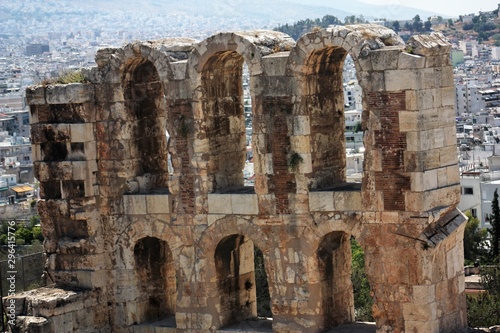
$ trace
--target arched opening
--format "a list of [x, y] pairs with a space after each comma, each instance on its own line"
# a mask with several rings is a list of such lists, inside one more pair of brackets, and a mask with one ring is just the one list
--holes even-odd
[[167, 147], [166, 151], [167, 155], [167, 167], [169, 178], [172, 176], [174, 171], [172, 161], [172, 155], [170, 151], [171, 145], [171, 137], [168, 131], [168, 130], [165, 131]]
[[240, 323], [246, 320], [267, 319], [272, 316], [270, 308], [270, 300], [266, 274], [264, 268], [264, 263], [262, 252], [256, 247], [250, 239], [242, 235], [231, 235], [221, 240], [216, 248], [214, 257], [215, 261], [217, 280], [217, 286], [219, 293], [219, 304], [220, 308], [219, 315], [222, 327]]
[[365, 255], [363, 249], [353, 236], [350, 240], [351, 245], [352, 261], [352, 271], [351, 278], [353, 285], [354, 298], [355, 316], [356, 321], [369, 322], [373, 322], [374, 320], [372, 312], [373, 300], [371, 293], [371, 288], [365, 270]]
[[169, 326], [175, 326], [176, 288], [176, 280], [174, 263], [172, 254], [166, 242], [154, 237], [146, 237], [139, 240], [134, 247], [135, 271], [137, 282], [137, 287], [139, 294], [137, 301], [136, 320], [136, 324], [165, 320]]
[[212, 186], [211, 191], [221, 193], [229, 191], [243, 192], [253, 192], [253, 185], [245, 187], [244, 172], [247, 159], [247, 146], [246, 123], [251, 126], [251, 121], [245, 121], [243, 83], [243, 72], [244, 58], [235, 51], [225, 51], [216, 53], [209, 58], [203, 68], [202, 75], [202, 84], [204, 95], [202, 105], [206, 121], [206, 134], [209, 141], [209, 155], [208, 174]]
[[343, 232], [332, 232], [324, 236], [317, 251], [321, 290], [321, 298], [323, 314], [323, 326], [326, 330], [342, 324], [354, 322], [355, 318], [354, 313], [354, 304], [353, 287], [351, 279], [351, 255], [350, 236]]
[[130, 142], [129, 146], [131, 163], [130, 177], [135, 179], [139, 185], [139, 193], [167, 192], [168, 182], [167, 141], [165, 134], [166, 123], [165, 112], [166, 107], [162, 84], [158, 73], [153, 63], [146, 59], [139, 57], [130, 61], [125, 71], [123, 80], [125, 103], [126, 108], [129, 113], [128, 124], [124, 128], [130, 132]]
[[346, 183], [361, 183], [363, 171], [365, 146], [364, 148], [364, 132], [362, 124], [362, 115], [363, 111], [362, 96], [362, 88], [358, 81], [356, 68], [352, 57], [348, 54], [344, 61], [343, 72], [345, 129], [346, 151]]
[[362, 91], [354, 82], [356, 75], [354, 65], [350, 69], [351, 74], [344, 81], [344, 68], [347, 52], [341, 47], [332, 46], [312, 51], [305, 62], [305, 96], [303, 96], [303, 102], [310, 121], [311, 157], [312, 171], [309, 177], [311, 190], [361, 190], [361, 184], [347, 183], [349, 173], [362, 171], [363, 157], [358, 155], [351, 158], [348, 154], [354, 154], [356, 150], [363, 151], [362, 144], [361, 110], [353, 110], [359, 106], [360, 98], [355, 97]]

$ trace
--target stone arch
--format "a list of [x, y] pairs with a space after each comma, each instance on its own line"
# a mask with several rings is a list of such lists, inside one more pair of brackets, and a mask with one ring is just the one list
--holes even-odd
[[350, 235], [346, 233], [338, 231], [334, 231], [324, 236], [321, 241], [317, 250], [318, 269], [320, 280], [321, 300], [323, 316], [323, 324], [325, 328], [330, 328], [347, 323], [354, 322], [354, 301], [353, 288], [351, 278], [351, 256]]
[[128, 126], [130, 126], [130, 155], [133, 175], [138, 182], [140, 192], [147, 193], [154, 189], [166, 189], [168, 185], [167, 143], [165, 134], [166, 124], [166, 117], [163, 85], [156, 68], [152, 62], [142, 57], [136, 57], [128, 60], [123, 71], [123, 85], [125, 101], [125, 108], [129, 118]]
[[[297, 79], [296, 103], [294, 113], [294, 122], [306, 122], [310, 125], [303, 128], [296, 126], [294, 130], [291, 150], [301, 156], [304, 162], [299, 171], [306, 175], [307, 182], [306, 186], [311, 190], [318, 189], [334, 189], [346, 183], [345, 168], [346, 168], [344, 131], [345, 127], [342, 72], [344, 59], [349, 54], [353, 59], [359, 83], [363, 91], [363, 112], [362, 127], [365, 132], [365, 155], [369, 154], [368, 150], [371, 145], [366, 142], [371, 140], [371, 131], [376, 129], [369, 122], [369, 111], [366, 107], [366, 98], [372, 87], [367, 74], [372, 70], [370, 56], [372, 50], [394, 45], [403, 45], [402, 41], [392, 30], [376, 25], [356, 25], [352, 26], [334, 26], [304, 35], [297, 42], [296, 46], [290, 53], [287, 71]], [[370, 162], [365, 160], [365, 170], [372, 167]], [[363, 176], [363, 188], [369, 186]], [[308, 137], [308, 144], [303, 144], [303, 137]]]
[[[126, 237], [117, 241], [117, 260], [116, 267], [120, 269], [132, 269], [135, 267], [131, 264], [133, 261], [133, 246], [141, 239], [148, 237], [155, 237], [167, 243], [172, 252], [173, 256], [176, 257], [180, 254], [181, 247], [186, 244], [179, 238], [171, 226], [160, 220], [153, 219], [146, 221], [136, 221], [129, 224], [122, 232]], [[177, 272], [180, 268], [176, 260], [175, 265], [175, 269]]]
[[166, 84], [174, 79], [168, 55], [161, 51], [161, 43], [151, 42], [129, 44], [119, 49], [104, 49], [99, 51], [96, 56], [96, 61], [102, 74], [106, 79], [107, 85], [100, 88], [104, 90], [109, 90], [110, 100], [102, 101], [110, 113], [107, 117], [111, 120], [102, 137], [110, 141], [106, 147], [109, 151], [100, 153], [101, 160], [111, 159], [122, 161], [123, 168], [109, 170], [118, 180], [109, 192], [118, 194], [139, 192], [166, 192], [168, 184], [167, 140], [165, 134], [169, 120], [166, 99]]
[[138, 292], [138, 299], [136, 302], [136, 308], [137, 324], [163, 319], [174, 316], [175, 315], [176, 293], [176, 280], [173, 256], [171, 251], [167, 243], [155, 237], [144, 237], [136, 242], [133, 250], [134, 254], [135, 274]]
[[[204, 251], [198, 259], [215, 265], [206, 265], [202, 274], [206, 277], [207, 281], [214, 281], [212, 286], [214, 296], [213, 303], [216, 308], [217, 316], [216, 327], [225, 327], [249, 319], [255, 320], [258, 316], [257, 301], [257, 292], [262, 291], [257, 289], [254, 261], [254, 247], [261, 251], [267, 280], [269, 295], [273, 294], [273, 277], [269, 275], [271, 262], [269, 251], [273, 248], [270, 244], [273, 240], [266, 237], [259, 228], [249, 221], [239, 220], [233, 217], [229, 217], [220, 220], [211, 225], [205, 232], [198, 243], [198, 248]], [[272, 314], [271, 301], [269, 307]], [[264, 325], [270, 325], [269, 321]]]
[[216, 272], [217, 288], [219, 295], [220, 310], [219, 315], [222, 327], [248, 319], [257, 318], [257, 305], [255, 283], [255, 273], [253, 265], [254, 257], [254, 252], [253, 243], [249, 238], [239, 234], [235, 234], [223, 238], [218, 244], [215, 250], [214, 259]]
[[[290, 39], [286, 34], [268, 31], [252, 32], [222, 33], [211, 37], [195, 46], [188, 63], [189, 75], [193, 83], [195, 120], [198, 124], [194, 130], [201, 134], [196, 137], [202, 139], [206, 145], [199, 145], [195, 143], [195, 151], [197, 147], [204, 148], [196, 151], [194, 155], [203, 160], [198, 164], [207, 170], [207, 187], [208, 193], [243, 186], [243, 170], [246, 157], [246, 135], [241, 77], [243, 62], [248, 65], [250, 77], [250, 91], [252, 102], [252, 113], [254, 117], [262, 114], [262, 100], [257, 96], [260, 85], [260, 76], [263, 72], [261, 60], [263, 56], [289, 47]], [[254, 165], [258, 165], [261, 158], [259, 152], [254, 151]], [[251, 142], [255, 142], [255, 132]], [[257, 178], [259, 170], [255, 170]]]
[[311, 306], [316, 307], [317, 323], [322, 330], [327, 330], [339, 325], [355, 321], [353, 284], [351, 279], [352, 267], [351, 246], [350, 237], [355, 238], [363, 249], [365, 248], [362, 221], [349, 215], [341, 215], [332, 219], [325, 216], [316, 216], [314, 223], [308, 224], [303, 233], [303, 243], [308, 245], [303, 247], [303, 254], [308, 260], [308, 277]]
[[127, 320], [126, 326], [168, 319], [162, 325], [175, 327], [175, 315], [177, 307], [177, 286], [181, 278], [178, 258], [181, 250], [180, 246], [181, 240], [175, 234], [171, 227], [158, 220], [152, 220], [145, 223], [130, 223], [128, 227], [123, 230], [123, 234], [128, 236], [119, 239], [116, 245], [116, 268], [118, 277], [116, 288], [123, 293], [121, 298], [124, 302], [117, 305], [116, 311], [125, 312]]

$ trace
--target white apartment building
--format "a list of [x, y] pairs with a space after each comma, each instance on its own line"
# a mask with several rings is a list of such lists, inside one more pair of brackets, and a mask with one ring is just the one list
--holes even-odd
[[500, 47], [495, 46], [491, 48], [491, 59], [494, 60], [500, 60]]
[[461, 175], [461, 200], [458, 207], [461, 211], [470, 211], [473, 216], [479, 218], [481, 228], [491, 228], [490, 220], [492, 212], [492, 202], [495, 190], [500, 195], [500, 155], [494, 155], [487, 158], [489, 167], [489, 172], [484, 172], [481, 170], [473, 170], [469, 172], [463, 172]]
[[472, 216], [477, 217], [481, 220], [481, 224], [485, 220], [482, 218], [483, 214], [482, 210], [481, 181], [481, 172], [463, 172], [460, 180], [461, 186], [461, 200], [458, 207], [462, 212], [469, 211], [471, 212]]
[[352, 110], [354, 109], [362, 111], [363, 110], [362, 101], [362, 89], [358, 82], [354, 80], [344, 84], [344, 103], [347, 110]]
[[363, 147], [363, 132], [361, 129], [362, 111], [358, 110], [350, 110], [344, 112], [345, 116], [345, 128], [346, 148], [357, 150]]
[[461, 115], [465, 113], [470, 114], [478, 113], [485, 109], [486, 105], [481, 92], [482, 88], [478, 85], [476, 81], [472, 80], [465, 80], [455, 84], [456, 94], [456, 114], [457, 116]]
[[476, 48], [478, 44], [477, 40], [463, 40], [459, 41], [459, 48], [466, 54], [464, 55], [473, 56], [472, 52], [473, 46], [476, 46]]

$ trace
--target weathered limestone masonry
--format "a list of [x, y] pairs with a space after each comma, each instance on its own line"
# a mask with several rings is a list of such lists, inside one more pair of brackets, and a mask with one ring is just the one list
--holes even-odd
[[[18, 324], [26, 332], [211, 332], [257, 316], [254, 265], [254, 246], [262, 250], [268, 279], [274, 332], [319, 332], [354, 320], [351, 268], [350, 237], [355, 237], [366, 252], [366, 269], [373, 292], [377, 332], [453, 332], [466, 326], [462, 242], [465, 217], [455, 208], [459, 200], [459, 180], [455, 144], [453, 76], [449, 56], [451, 46], [440, 35], [414, 36], [406, 44], [391, 30], [375, 25], [334, 26], [307, 34], [296, 42], [286, 35], [268, 30], [217, 34], [199, 43], [188, 39], [171, 39], [131, 44], [121, 48], [100, 50], [96, 56], [97, 67], [84, 72], [89, 83], [32, 87], [26, 91], [31, 110], [35, 167], [44, 199], [39, 203], [47, 255], [47, 277], [58, 286], [16, 295]], [[363, 182], [358, 186], [346, 183], [342, 66], [347, 53], [354, 59], [364, 101], [363, 121], [365, 156]], [[245, 161], [245, 123], [242, 100], [242, 64], [249, 67], [253, 110], [253, 144], [256, 186], [244, 188], [242, 171]], [[170, 317], [169, 325], [150, 323]], [[173, 171], [169, 176], [168, 159], [172, 161]]]

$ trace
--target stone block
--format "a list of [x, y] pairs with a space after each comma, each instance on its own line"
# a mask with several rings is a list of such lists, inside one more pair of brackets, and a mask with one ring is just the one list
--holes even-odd
[[41, 147], [42, 146], [33, 144], [31, 145], [32, 149], [32, 158], [34, 162], [41, 161], [42, 161], [42, 156]]
[[280, 52], [276, 53], [263, 57], [262, 60], [263, 68], [266, 76], [284, 76], [286, 72], [287, 65], [289, 52]]
[[424, 171], [423, 179], [424, 183], [424, 187], [426, 191], [428, 191], [434, 189], [438, 187], [438, 178], [437, 180], [438, 174], [438, 169], [434, 169], [430, 170]]
[[231, 208], [233, 214], [250, 215], [257, 215], [259, 211], [258, 210], [258, 200], [257, 195], [253, 194], [231, 194]]
[[94, 133], [93, 124], [91, 123], [85, 123], [83, 124], [70, 124], [71, 142], [84, 142], [95, 141], [96, 139]]
[[421, 114], [417, 112], [411, 111], [402, 111], [400, 112], [399, 113], [399, 123], [400, 131], [402, 132], [417, 131], [421, 126], [420, 122]]
[[87, 162], [85, 161], [73, 161], [71, 162], [72, 172], [72, 179], [75, 180], [83, 180], [87, 179], [88, 174], [90, 171], [88, 168]]
[[440, 89], [442, 98], [440, 107], [441, 106], [453, 106], [454, 108], [456, 101], [456, 91], [454, 86], [450, 86], [452, 87], [444, 87]]
[[171, 195], [162, 194], [162, 195], [158, 194], [154, 195], [155, 194], [146, 195], [146, 205], [148, 214], [168, 214], [172, 212], [173, 198]]
[[384, 71], [385, 79], [385, 87], [387, 91], [418, 90], [422, 88], [421, 81], [421, 74], [419, 70], [412, 70], [388, 70]]
[[232, 212], [231, 195], [229, 194], [219, 194], [211, 193], [213, 194], [208, 194], [208, 213], [211, 214], [231, 214]]
[[315, 212], [334, 211], [334, 193], [330, 191], [322, 191], [314, 192], [310, 191], [309, 194], [309, 206], [311, 212]]
[[447, 185], [455, 185], [460, 184], [460, 175], [459, 168], [456, 166], [458, 165], [453, 165], [446, 167], [446, 173]]
[[[438, 187], [444, 187], [448, 185], [449, 184], [447, 174], [447, 168], [439, 168], [438, 171], [437, 177], [438, 183]], [[457, 170], [458, 172], [458, 168], [456, 168]]]
[[182, 61], [171, 62], [170, 64], [172, 72], [173, 78], [173, 80], [184, 80], [186, 76], [187, 64], [187, 60], [180, 60]]
[[458, 162], [456, 147], [454, 144], [453, 146], [449, 146], [439, 149], [439, 157], [440, 165], [443, 166], [447, 166], [456, 165]]
[[312, 171], [312, 157], [310, 153], [299, 153], [299, 154], [302, 159], [302, 161], [298, 163], [298, 166], [297, 171], [302, 174], [311, 173]]
[[26, 88], [26, 100], [28, 105], [42, 105], [46, 103], [45, 92], [45, 87], [43, 86], [31, 86]]
[[426, 57], [441, 55], [449, 56], [450, 51], [452, 46], [447, 40], [441, 33], [432, 33], [428, 35], [417, 35], [411, 36], [407, 43], [408, 46], [411, 47], [413, 53], [416, 54], [422, 55]]
[[419, 111], [427, 110], [436, 108], [441, 106], [441, 90], [439, 89], [424, 89], [426, 90], [422, 90], [418, 91], [419, 109]]
[[418, 91], [414, 90], [407, 90], [405, 91], [406, 99], [405, 106], [406, 110], [411, 111], [417, 111], [419, 110], [419, 106]]
[[446, 135], [447, 137], [449, 133], [445, 131], [447, 130], [442, 128], [436, 128], [438, 129], [430, 130], [428, 134], [429, 139], [432, 138], [434, 138], [434, 146], [431, 148], [440, 148], [444, 147], [444, 138]]
[[375, 50], [371, 50], [370, 55], [371, 62], [372, 66], [372, 70], [377, 71], [382, 71], [392, 69], [398, 69], [398, 64], [400, 57], [401, 51], [402, 53], [403, 48], [399, 46], [391, 46], [389, 47], [385, 47], [381, 49]]
[[[361, 77], [359, 82], [363, 90], [366, 91], [379, 92], [388, 90], [386, 86], [386, 80], [390, 80], [386, 76], [386, 72], [362, 72], [358, 74]], [[395, 77], [391, 72], [390, 77]], [[398, 91], [401, 89], [397, 89]]]
[[309, 116], [295, 116], [293, 120], [293, 135], [298, 136], [303, 136], [310, 135], [310, 120]]
[[123, 195], [123, 200], [124, 210], [126, 214], [135, 215], [145, 215], [147, 212], [146, 199], [146, 195], [136, 194], [132, 194], [128, 195]]
[[430, 304], [436, 301], [436, 292], [435, 285], [415, 285], [417, 286], [413, 286], [413, 302], [417, 304]]
[[437, 303], [436, 302], [430, 303], [425, 304], [421, 303], [403, 303], [403, 314], [406, 320], [415, 321], [421, 321], [423, 322], [431, 320], [436, 319], [437, 313]]
[[408, 52], [400, 52], [399, 55], [398, 65], [398, 69], [417, 69], [424, 68], [425, 64], [425, 57], [419, 55], [407, 53]]
[[439, 87], [454, 87], [454, 80], [453, 67], [451, 66], [443, 66], [445, 67], [435, 69], [436, 73], [438, 72], [440, 73], [436, 75], [436, 80], [438, 81], [436, 86]]
[[54, 327], [57, 327], [57, 332], [60, 333], [70, 333], [74, 332], [73, 327], [73, 314], [71, 313], [63, 313], [65, 314], [55, 315], [50, 315], [51, 319], [52, 322]]
[[263, 174], [270, 175], [274, 173], [273, 164], [273, 155], [271, 154], [266, 154], [262, 156], [261, 166], [262, 164], [262, 170], [259, 171]]
[[311, 151], [310, 142], [310, 136], [306, 135], [302, 136], [291, 136], [290, 139], [291, 147], [292, 151], [299, 153], [307, 153]]
[[90, 84], [72, 83], [73, 84], [61, 85], [59, 84], [47, 86], [46, 91], [46, 98], [48, 104], [79, 104], [89, 102], [94, 102], [94, 86]]
[[413, 172], [410, 174], [411, 184], [411, 191], [416, 192], [422, 192], [426, 190], [424, 180], [424, 172]]
[[433, 89], [438, 87], [440, 86], [436, 84], [436, 79], [435, 68], [425, 68], [421, 70], [420, 71], [420, 80], [421, 88], [419, 89]]
[[287, 79], [287, 78], [275, 76], [276, 77], [270, 77], [254, 78], [253, 82], [255, 83], [256, 87], [254, 94], [262, 94], [263, 96], [276, 97], [284, 97], [289, 96], [294, 90], [295, 86], [295, 82]]
[[363, 210], [361, 191], [341, 191], [339, 192], [334, 192], [333, 203], [334, 203], [334, 207], [336, 211], [359, 211]]
[[406, 192], [405, 194], [406, 210], [410, 212], [429, 211], [437, 207], [444, 206], [450, 206], [458, 204], [460, 200], [460, 186], [448, 186], [448, 187], [436, 189], [435, 190], [420, 192]]

